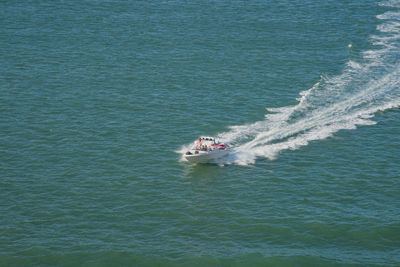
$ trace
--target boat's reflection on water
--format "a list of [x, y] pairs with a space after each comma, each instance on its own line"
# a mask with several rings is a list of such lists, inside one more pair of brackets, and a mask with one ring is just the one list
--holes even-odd
[[189, 163], [183, 163], [185, 164], [183, 172], [183, 179], [208, 179], [216, 177], [223, 175], [223, 170], [225, 165], [221, 163], [199, 163], [195, 164]]

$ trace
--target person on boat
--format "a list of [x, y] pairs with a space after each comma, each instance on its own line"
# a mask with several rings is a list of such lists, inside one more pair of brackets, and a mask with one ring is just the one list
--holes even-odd
[[202, 140], [200, 137], [199, 139], [196, 146], [197, 149], [201, 149], [202, 145], [201, 147], [202, 141]]

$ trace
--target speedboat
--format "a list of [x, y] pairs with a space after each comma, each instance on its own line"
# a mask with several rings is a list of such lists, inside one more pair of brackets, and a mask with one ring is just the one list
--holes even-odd
[[225, 144], [215, 140], [215, 138], [211, 137], [206, 137], [202, 136], [196, 141], [195, 141], [193, 146], [190, 150], [185, 153], [185, 157], [189, 162], [194, 163], [212, 163], [216, 159], [226, 156], [229, 152], [229, 147]]

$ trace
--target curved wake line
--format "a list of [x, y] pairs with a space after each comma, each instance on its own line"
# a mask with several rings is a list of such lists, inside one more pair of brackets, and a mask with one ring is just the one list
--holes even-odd
[[[369, 36], [371, 43], [376, 49], [363, 52], [363, 62], [349, 61], [341, 75], [334, 77], [322, 77], [313, 87], [300, 93], [298, 105], [276, 108], [269, 108], [265, 120], [241, 126], [231, 126], [229, 131], [219, 134], [218, 137], [221, 141], [233, 144], [235, 148], [229, 157], [223, 159], [218, 163], [244, 165], [253, 164], [257, 157], [264, 157], [272, 160], [276, 158], [280, 152], [289, 149], [293, 150], [306, 145], [312, 141], [326, 139], [338, 131], [355, 129], [360, 125], [372, 125], [376, 123], [371, 120], [376, 112], [400, 107], [400, 51], [400, 12], [396, 10], [377, 15], [378, 19], [383, 22], [377, 26], [378, 35]], [[380, 4], [389, 7], [400, 8], [400, 0], [396, 1], [391, 0]]]
[[[267, 120], [262, 123], [258, 122], [252, 125], [248, 125], [247, 132], [253, 131], [254, 136], [253, 140], [238, 145], [235, 149], [234, 153], [223, 163], [234, 163], [242, 165], [253, 164], [257, 157], [265, 157], [274, 160], [282, 150], [293, 150], [306, 145], [312, 141], [325, 139], [331, 136], [338, 131], [355, 129], [359, 125], [372, 125], [376, 123], [370, 120], [376, 112], [394, 108], [400, 107], [400, 96], [398, 92], [388, 97], [387, 93], [400, 88], [400, 66], [396, 71], [387, 75], [380, 80], [375, 82], [363, 91], [345, 100], [333, 104], [325, 108], [318, 108], [305, 116], [292, 122], [283, 121], [278, 125]], [[291, 110], [283, 109], [283, 113], [281, 117], [289, 117], [295, 111], [301, 108], [301, 103]], [[220, 135], [222, 140], [226, 135], [233, 143], [234, 141], [230, 135], [233, 133], [229, 132]], [[264, 124], [264, 131], [260, 131], [260, 124]], [[239, 130], [234, 134], [240, 134]]]

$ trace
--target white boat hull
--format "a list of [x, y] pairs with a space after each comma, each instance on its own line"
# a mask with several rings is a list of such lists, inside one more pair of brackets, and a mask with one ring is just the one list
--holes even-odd
[[227, 150], [221, 150], [203, 151], [199, 151], [198, 155], [194, 153], [190, 155], [185, 155], [186, 160], [187, 160], [192, 163], [211, 163], [215, 160], [222, 157], [227, 155], [229, 152], [229, 150], [225, 149]]

